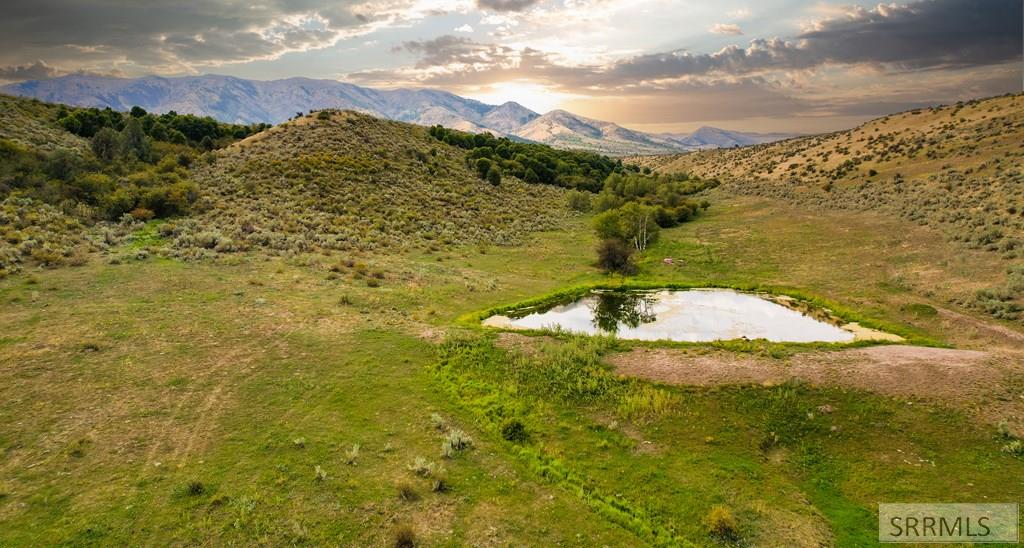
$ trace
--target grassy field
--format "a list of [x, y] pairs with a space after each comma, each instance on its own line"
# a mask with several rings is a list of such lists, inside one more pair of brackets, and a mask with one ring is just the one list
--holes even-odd
[[[577, 218], [563, 231], [539, 234], [521, 247], [469, 246], [395, 254], [360, 252], [270, 258], [240, 254], [199, 262], [130, 257], [147, 247], [169, 245], [150, 227], [122, 249], [80, 267], [30, 272], [0, 281], [0, 545], [333, 544], [382, 546], [406, 531], [426, 545], [586, 545], [684, 544], [843, 546], [871, 544], [876, 535], [875, 503], [889, 501], [1019, 501], [1024, 499], [1024, 460], [1004, 452], [995, 428], [929, 401], [909, 401], [856, 391], [804, 386], [733, 386], [703, 389], [656, 386], [615, 376], [601, 359], [621, 348], [603, 339], [537, 340], [519, 351], [480, 329], [453, 328], [460, 316], [574, 285], [608, 280], [592, 267], [594, 242], [585, 218]], [[995, 255], [958, 249], [925, 228], [871, 214], [809, 212], [776, 201], [720, 195], [700, 220], [669, 230], [643, 258], [639, 281], [763, 284], [798, 290], [961, 348], [1013, 347], [999, 329], [1016, 329], [976, 315], [952, 303], [961, 292], [1000, 281], [1004, 266]], [[735, 537], [710, 535], [704, 519], [715, 506], [726, 507], [736, 519]], [[457, 428], [473, 437], [472, 447], [445, 459], [441, 442]], [[663, 265], [663, 257], [683, 259], [683, 267]], [[508, 434], [513, 422], [521, 424], [523, 436]]]

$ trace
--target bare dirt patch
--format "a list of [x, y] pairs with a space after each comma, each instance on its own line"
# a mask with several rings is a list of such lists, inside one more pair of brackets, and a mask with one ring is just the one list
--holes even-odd
[[1013, 353], [945, 349], [898, 345], [888, 345], [828, 352], [809, 352], [784, 360], [720, 351], [698, 351], [678, 349], [641, 348], [611, 356], [609, 360], [619, 373], [670, 384], [705, 386], [733, 384], [777, 384], [789, 381], [798, 381], [817, 386], [835, 386], [859, 389], [892, 396], [933, 400], [965, 410], [984, 422], [993, 423], [1005, 420], [1016, 433], [1024, 432], [1024, 362], [1021, 355]]

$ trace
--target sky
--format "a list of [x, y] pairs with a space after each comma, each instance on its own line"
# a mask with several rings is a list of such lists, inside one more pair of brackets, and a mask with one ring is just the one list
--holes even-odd
[[374, 87], [436, 88], [496, 104], [511, 100], [543, 113], [556, 108], [646, 131], [685, 132], [702, 125], [749, 131], [816, 132], [845, 128], [880, 115], [916, 107], [1020, 91], [1024, 85], [1024, 15], [1021, 0], [914, 0], [885, 4], [852, 1], [788, 0], [363, 0], [211, 0], [207, 1], [5, 0], [0, 6], [0, 83], [51, 77], [80, 72], [119, 76], [217, 74], [264, 80], [294, 77], [333, 79]]

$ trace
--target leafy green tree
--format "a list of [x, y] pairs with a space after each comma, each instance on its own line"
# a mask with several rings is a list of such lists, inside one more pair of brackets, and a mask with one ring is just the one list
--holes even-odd
[[492, 166], [491, 160], [484, 158], [478, 158], [475, 163], [475, 167], [478, 174], [481, 178], [486, 178], [489, 171]]
[[486, 178], [489, 183], [495, 186], [499, 185], [501, 183], [502, 177], [500, 169], [495, 165], [492, 164], [487, 172]]
[[148, 161], [150, 157], [150, 144], [138, 117], [131, 117], [127, 123], [121, 133], [121, 137], [124, 153], [143, 161]]
[[657, 209], [653, 207], [640, 204], [636, 202], [629, 202], [622, 207], [606, 211], [596, 216], [593, 222], [595, 231], [600, 239], [617, 239], [632, 244], [637, 251], [643, 251], [658, 237], [659, 227], [656, 221]]
[[91, 148], [96, 157], [105, 162], [111, 162], [120, 155], [122, 146], [120, 133], [108, 127], [104, 127], [97, 132], [92, 138], [90, 142]]
[[141, 118], [147, 115], [147, 111], [142, 108], [138, 106], [133, 106], [129, 113], [132, 118]]

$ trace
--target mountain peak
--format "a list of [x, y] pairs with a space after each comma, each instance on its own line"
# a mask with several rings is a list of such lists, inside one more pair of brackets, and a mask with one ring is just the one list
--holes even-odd
[[380, 117], [423, 125], [438, 124], [470, 132], [489, 131], [499, 135], [535, 141], [563, 148], [581, 148], [612, 154], [657, 154], [723, 146], [728, 147], [764, 141], [747, 134], [703, 127], [689, 135], [654, 135], [628, 129], [613, 123], [580, 116], [562, 109], [555, 109], [541, 115], [512, 100], [494, 106], [437, 89], [401, 89], [379, 90], [331, 80], [298, 77], [268, 81], [250, 80], [225, 75], [205, 74], [200, 76], [127, 78], [75, 75], [11, 84], [0, 89], [7, 93], [80, 106], [105, 107], [125, 111], [136, 105], [155, 113], [171, 111], [209, 116], [226, 122], [241, 123], [280, 123], [300, 112], [326, 108], [354, 110]]

